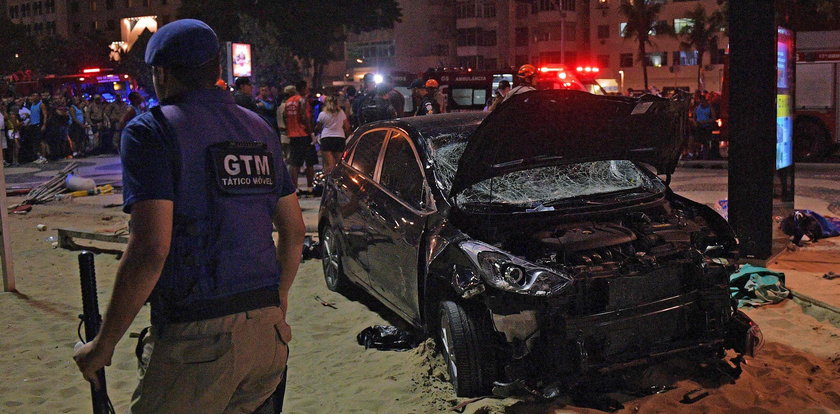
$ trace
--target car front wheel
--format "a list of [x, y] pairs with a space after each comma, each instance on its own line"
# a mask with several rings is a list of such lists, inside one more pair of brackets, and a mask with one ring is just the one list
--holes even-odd
[[495, 375], [495, 357], [492, 348], [488, 345], [491, 339], [488, 329], [477, 315], [471, 314], [460, 305], [451, 301], [441, 301], [439, 309], [440, 320], [439, 335], [451, 381], [458, 397], [474, 397], [490, 394]]
[[322, 262], [325, 280], [327, 287], [332, 291], [340, 293], [345, 292], [349, 286], [349, 281], [343, 272], [341, 261], [341, 249], [334, 232], [328, 225], [323, 230], [321, 235], [322, 257]]

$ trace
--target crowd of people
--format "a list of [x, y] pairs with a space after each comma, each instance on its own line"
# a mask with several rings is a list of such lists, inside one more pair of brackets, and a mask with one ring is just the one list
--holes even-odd
[[[243, 77], [235, 79], [233, 97], [237, 104], [258, 114], [278, 131], [285, 160], [289, 167], [292, 182], [296, 183], [302, 168], [306, 177], [307, 185], [301, 192], [311, 191], [314, 180], [314, 166], [319, 163], [319, 151], [324, 172], [329, 173], [339, 161], [345, 149], [346, 140], [352, 131], [367, 123], [401, 117], [443, 113], [447, 112], [446, 97], [435, 80], [415, 80], [409, 88], [412, 96], [406, 97], [396, 89], [392, 77], [386, 76], [378, 84], [373, 74], [364, 75], [360, 90], [351, 85], [337, 90], [312, 92], [304, 80], [280, 89], [263, 84], [256, 89], [249, 78]], [[406, 99], [411, 100], [412, 111], [406, 111]]]
[[[345, 142], [351, 131], [369, 122], [407, 116], [417, 116], [447, 112], [447, 97], [436, 80], [414, 80], [409, 87], [411, 95], [407, 97], [397, 90], [390, 76], [385, 76], [378, 84], [373, 74], [369, 73], [363, 77], [360, 90], [350, 85], [337, 90], [312, 92], [303, 81], [280, 89], [274, 86], [260, 85], [256, 91], [249, 78], [237, 78], [232, 86], [234, 99], [237, 104], [258, 114], [274, 127], [280, 137], [284, 155], [294, 182], [303, 167], [307, 180], [306, 191], [312, 187], [315, 166], [320, 151], [324, 172], [329, 173], [338, 162], [345, 148]], [[60, 90], [58, 94], [34, 93], [28, 96], [5, 96], [0, 103], [0, 123], [5, 166], [28, 162], [43, 163], [57, 159], [119, 152], [120, 135], [124, 126], [134, 117], [148, 110], [142, 97], [134, 91], [124, 99], [105, 100], [101, 95], [83, 96]], [[692, 123], [691, 138], [683, 154], [684, 159], [715, 159], [721, 157], [719, 145], [713, 133], [720, 111], [721, 94], [698, 90], [693, 97], [689, 117]], [[505, 80], [500, 82], [483, 110], [491, 111], [507, 98], [516, 94], [533, 90], [536, 67], [525, 65], [518, 70], [516, 88]], [[661, 95], [661, 91], [651, 87], [650, 93]], [[628, 94], [633, 95], [638, 91], [628, 90]]]
[[46, 93], [33, 93], [28, 96], [5, 96], [0, 101], [0, 130], [2, 130], [2, 144], [6, 166], [29, 162], [43, 163], [64, 158], [83, 157], [90, 155], [119, 152], [120, 133], [129, 120], [147, 110], [142, 96], [135, 91], [127, 95], [127, 102], [118, 97], [109, 102], [100, 95], [87, 96], [76, 95], [66, 90], [56, 94]]

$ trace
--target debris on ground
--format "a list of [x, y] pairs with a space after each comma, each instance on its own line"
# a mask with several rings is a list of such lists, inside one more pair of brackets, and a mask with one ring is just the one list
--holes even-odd
[[833, 237], [840, 236], [840, 218], [825, 216], [810, 210], [796, 210], [782, 220], [780, 224], [781, 229], [786, 235], [791, 236], [793, 244], [799, 245], [803, 237], [807, 237], [811, 242], [815, 242], [822, 238]]
[[357, 336], [357, 341], [359, 345], [363, 345], [366, 349], [370, 349], [402, 351], [410, 350], [416, 346], [417, 340], [411, 332], [392, 326], [376, 325], [363, 329]]
[[691, 404], [700, 400], [708, 396], [709, 392], [699, 388], [690, 391], [684, 395], [680, 402], [684, 404]]
[[30, 205], [41, 204], [54, 200], [55, 196], [66, 191], [65, 180], [69, 174], [80, 165], [75, 162], [71, 162], [50, 179], [35, 187], [27, 193], [26, 197], [22, 202], [17, 205], [12, 207], [13, 210], [26, 205]]
[[746, 264], [741, 267], [739, 271], [730, 276], [730, 294], [732, 298], [738, 301], [738, 307], [742, 307], [747, 305], [754, 306], [777, 303], [790, 296], [790, 292], [785, 286], [785, 278], [784, 273], [772, 271], [766, 268]]
[[320, 302], [322, 306], [334, 308], [332, 309], [338, 309], [334, 302], [328, 302], [323, 299], [319, 296], [315, 296], [314, 299]]
[[303, 244], [302, 255], [302, 262], [310, 259], [321, 259], [320, 243], [314, 240], [311, 236], [305, 236]]

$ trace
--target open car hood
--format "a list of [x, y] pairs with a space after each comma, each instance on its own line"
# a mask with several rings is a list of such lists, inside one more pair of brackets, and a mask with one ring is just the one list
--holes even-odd
[[512, 97], [485, 118], [472, 135], [459, 161], [450, 194], [452, 196], [481, 181], [516, 171], [544, 166], [600, 160], [630, 160], [650, 164], [661, 174], [672, 174], [676, 166], [688, 123], [689, 97], [684, 93], [670, 100], [649, 95], [638, 98], [593, 95], [585, 92], [566, 90], [546, 90], [525, 93]]

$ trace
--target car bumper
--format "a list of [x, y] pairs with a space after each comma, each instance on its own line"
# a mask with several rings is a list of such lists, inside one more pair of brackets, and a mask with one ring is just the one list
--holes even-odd
[[514, 379], [544, 380], [561, 377], [577, 377], [599, 374], [645, 364], [680, 354], [719, 356], [724, 347], [733, 348], [742, 353], [752, 352], [760, 342], [758, 328], [741, 313], [733, 314], [726, 290], [707, 289], [648, 302], [643, 304], [587, 315], [571, 316], [567, 310], [574, 306], [564, 302], [543, 304], [540, 308], [534, 309], [535, 302], [512, 305], [511, 298], [489, 302], [494, 327], [505, 339], [502, 360], [505, 353], [509, 356], [506, 372]]

